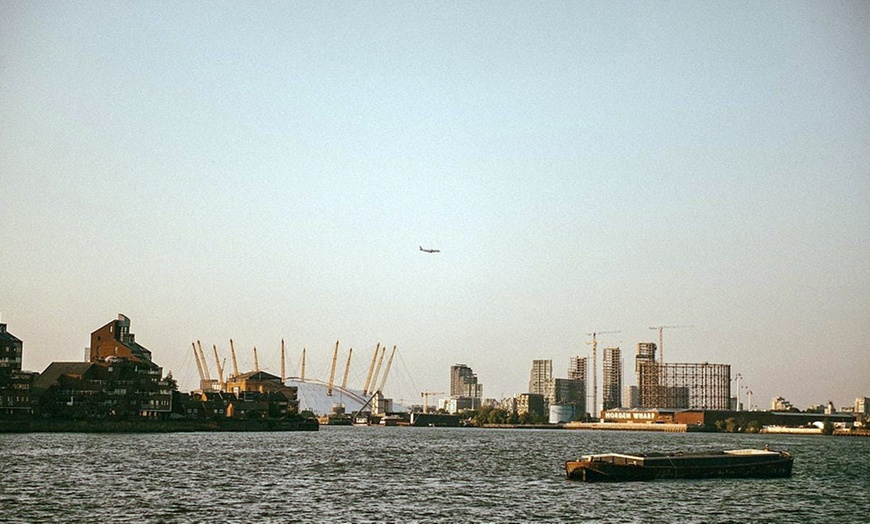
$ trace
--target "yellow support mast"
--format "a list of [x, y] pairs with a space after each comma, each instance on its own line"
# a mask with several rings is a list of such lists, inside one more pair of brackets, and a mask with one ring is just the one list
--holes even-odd
[[364, 386], [363, 391], [363, 395], [366, 396], [369, 392], [369, 388], [379, 349], [380, 349], [379, 342], [378, 342], [374, 351], [373, 355]]
[[327, 392], [327, 396], [332, 396], [333, 387], [334, 383], [334, 379], [338, 353], [339, 341], [336, 341], [332, 363], [329, 380]]
[[387, 362], [382, 379], [381, 380], [380, 385], [377, 391], [382, 393], [391, 365], [394, 356], [396, 352], [396, 345], [394, 345], [392, 349], [391, 354]]
[[282, 337], [281, 344], [281, 381], [283, 385], [286, 379], [285, 364], [285, 347], [284, 340]]
[[236, 353], [234, 349], [233, 341], [234, 340], [230, 339], [230, 343], [232, 359], [233, 366], [234, 372], [234, 377], [240, 375], [236, 356]]
[[225, 383], [223, 378], [224, 374], [223, 366], [220, 361], [216, 345], [213, 344], [214, 355], [218, 374], [218, 382], [220, 390], [224, 391], [225, 387]]
[[386, 349], [386, 345], [383, 349], [382, 347], [380, 357], [378, 361], [372, 381], [370, 385], [371, 390], [373, 390], [369, 392], [373, 393], [377, 391], [374, 386], [377, 384], [378, 378], [380, 375], [380, 370], [383, 363], [384, 358]]
[[346, 389], [348, 376], [351, 362], [352, 353], [353, 349], [352, 350], [352, 346], [349, 350], [349, 352], [344, 373], [344, 376], [341, 387], [343, 391]]

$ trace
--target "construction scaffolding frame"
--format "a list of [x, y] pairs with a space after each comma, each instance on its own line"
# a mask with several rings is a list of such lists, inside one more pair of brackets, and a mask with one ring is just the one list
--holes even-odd
[[647, 408], [697, 409], [714, 410], [728, 410], [730, 406], [730, 365], [725, 364], [695, 363], [667, 363], [641, 362], [638, 366], [638, 382], [640, 393], [640, 407]]

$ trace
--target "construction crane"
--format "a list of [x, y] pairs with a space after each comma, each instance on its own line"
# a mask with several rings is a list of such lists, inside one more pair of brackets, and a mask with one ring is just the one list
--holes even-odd
[[391, 365], [394, 356], [396, 352], [396, 344], [393, 347], [382, 377], [379, 387], [377, 391], [382, 392], [385, 386], [385, 384]]
[[593, 398], [592, 407], [592, 415], [598, 419], [599, 415], [597, 404], [597, 335], [606, 334], [613, 334], [620, 333], [620, 331], [600, 331], [598, 332], [591, 332], [586, 335], [592, 337], [592, 342], [585, 342], [592, 346], [593, 370], [593, 383], [592, 394]]
[[423, 400], [423, 412], [424, 414], [428, 413], [429, 399], [429, 395], [441, 395], [445, 393], [441, 392], [435, 392], [425, 391], [421, 393]]
[[659, 352], [659, 362], [663, 364], [663, 329], [685, 328], [690, 327], [694, 327], [691, 325], [678, 325], [674, 326], [658, 326], [648, 327], [652, 330], [657, 330], [659, 335], [659, 344], [658, 348]]
[[348, 376], [351, 362], [353, 348], [352, 350], [352, 346], [349, 350], [348, 356], [344, 373], [344, 375], [341, 387], [342, 390], [346, 390]]
[[332, 363], [331, 368], [327, 391], [327, 396], [332, 396], [334, 381], [335, 371], [337, 362], [339, 343], [339, 341], [336, 341]]
[[234, 372], [234, 376], [238, 376], [240, 374], [237, 362], [236, 353], [234, 349], [233, 341], [234, 340], [230, 339], [230, 343], [232, 360]]
[[364, 396], [368, 394], [372, 376], [380, 347], [380, 343], [378, 342], [374, 351], [363, 390], [363, 394]]

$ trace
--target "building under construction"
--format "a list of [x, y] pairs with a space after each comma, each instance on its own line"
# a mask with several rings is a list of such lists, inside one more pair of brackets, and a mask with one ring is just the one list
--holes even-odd
[[639, 351], [639, 357], [636, 363], [637, 377], [641, 408], [656, 408], [726, 410], [730, 409], [730, 365], [724, 364], [696, 363], [661, 363], [641, 356]]
[[622, 403], [621, 395], [622, 391], [622, 361], [620, 348], [616, 347], [604, 348], [603, 370], [602, 377], [602, 396], [603, 408], [604, 410], [620, 407]]

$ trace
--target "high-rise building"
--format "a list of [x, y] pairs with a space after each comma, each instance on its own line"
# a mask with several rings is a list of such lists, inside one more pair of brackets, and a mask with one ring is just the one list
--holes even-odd
[[657, 347], [654, 342], [640, 342], [637, 344], [636, 357], [636, 366], [635, 368], [636, 372], [640, 372], [640, 369], [643, 363], [656, 361], [656, 353]]
[[570, 362], [568, 370], [568, 379], [581, 380], [585, 383], [587, 379], [587, 358], [576, 356], [570, 358]]
[[522, 415], [528, 413], [535, 416], [540, 416], [544, 415], [546, 407], [543, 395], [534, 393], [522, 393], [516, 396], [517, 414]]
[[552, 360], [533, 360], [530, 376], [529, 387], [529, 393], [541, 394], [546, 397], [551, 394], [553, 377], [552, 368]]
[[640, 404], [639, 390], [637, 386], [629, 385], [623, 387], [622, 407], [627, 409], [631, 409], [638, 408]]
[[573, 388], [577, 393], [579, 397], [575, 403], [577, 416], [583, 418], [586, 414], [588, 383], [587, 379], [588, 361], [587, 357], [574, 356], [570, 358], [568, 370], [568, 379], [574, 383]]
[[616, 347], [604, 348], [602, 383], [602, 394], [603, 410], [611, 409], [621, 407], [622, 377], [622, 361], [620, 348]]
[[478, 383], [477, 377], [470, 367], [464, 364], [456, 364], [450, 368], [450, 397], [466, 397], [479, 399], [483, 397], [482, 389], [483, 385]]

